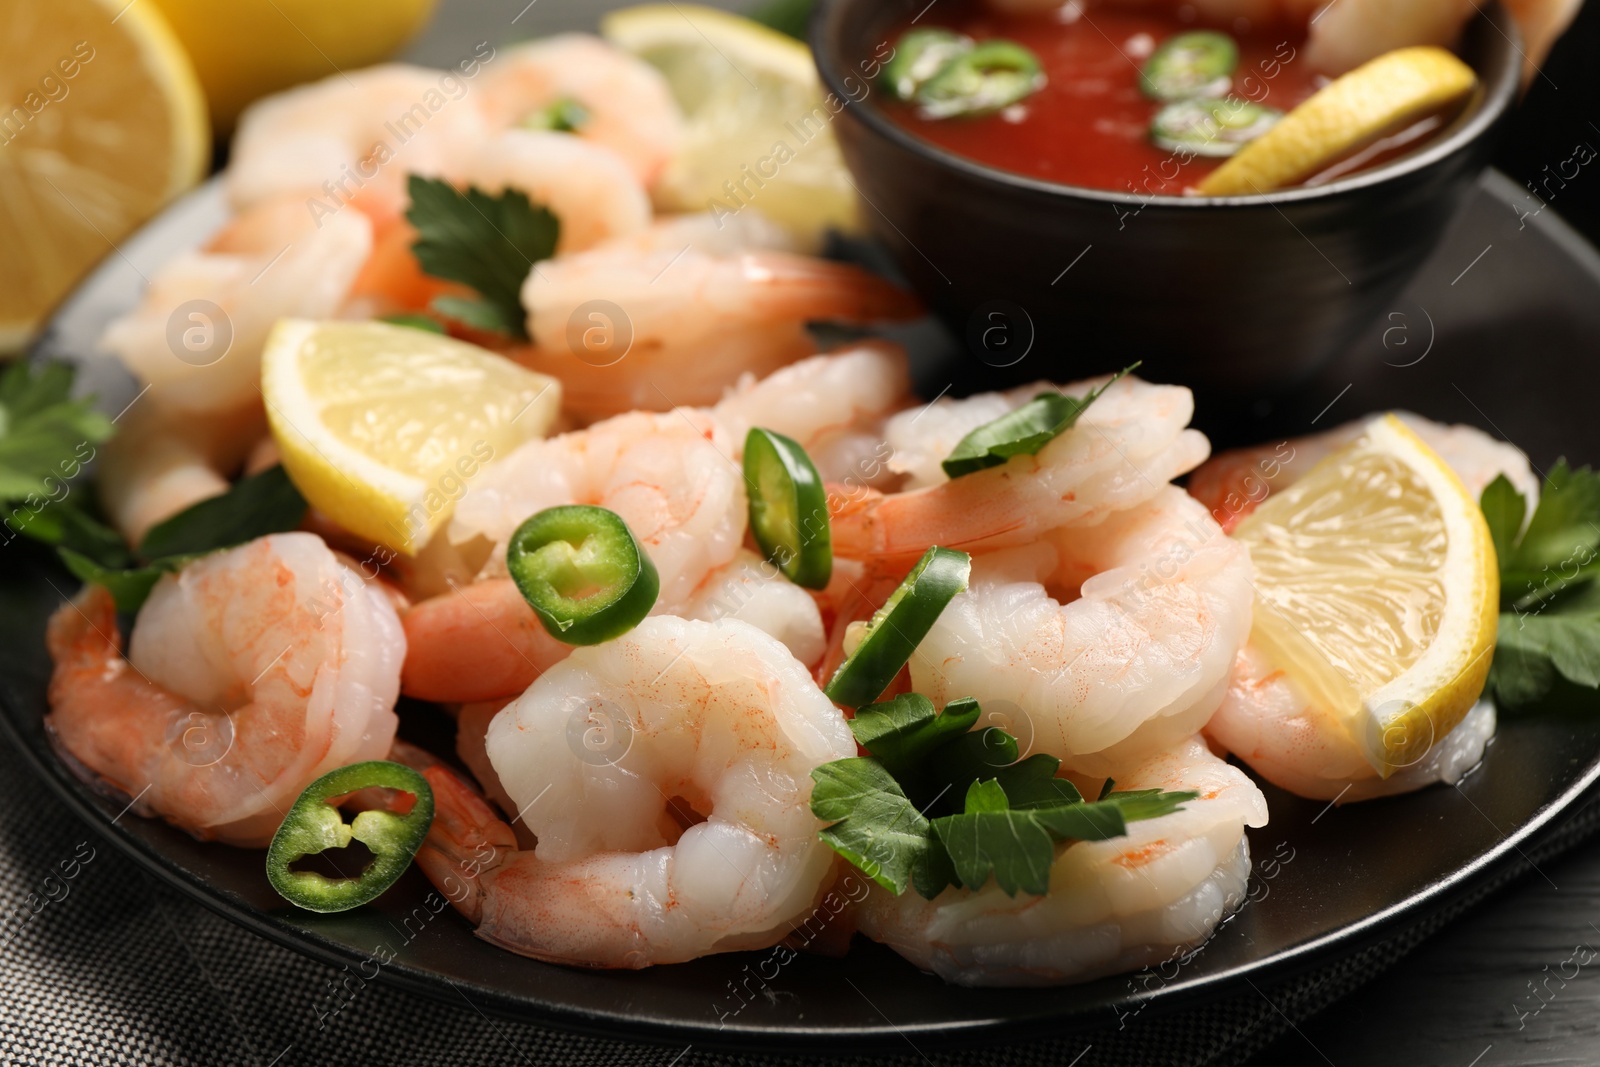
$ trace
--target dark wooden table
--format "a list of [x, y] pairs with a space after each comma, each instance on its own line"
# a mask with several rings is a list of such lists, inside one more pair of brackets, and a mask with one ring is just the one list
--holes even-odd
[[[1600, 1065], [1600, 846], [1591, 844], [1523, 879], [1438, 934], [1385, 975], [1273, 1046], [1257, 1063], [1357, 1065], [1405, 1063], [1409, 1067], [1504, 1067], [1508, 1065]], [[1600, 70], [1591, 60], [1600, 39], [1600, 7], [1593, 4], [1548, 64], [1525, 104], [1524, 116], [1499, 165], [1521, 181], [1536, 178], [1544, 164], [1566, 158], [1576, 140], [1600, 145], [1600, 129], [1588, 124], [1600, 114]], [[409, 58], [442, 67], [468, 55], [479, 41], [495, 43], [562, 30], [591, 28], [608, 3], [578, 0], [444, 0], [430, 30], [412, 47]], [[1600, 233], [1600, 178], [1589, 176], [1565, 191], [1555, 207], [1595, 239]]]

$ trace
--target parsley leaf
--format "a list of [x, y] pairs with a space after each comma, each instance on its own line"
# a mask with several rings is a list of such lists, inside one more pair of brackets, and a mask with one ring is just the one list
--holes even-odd
[[942, 463], [943, 470], [951, 479], [1003, 464], [1013, 456], [1036, 454], [1051, 441], [1075, 425], [1080, 415], [1114, 383], [1142, 364], [1136, 363], [1113, 375], [1104, 385], [1079, 398], [1057, 393], [1041, 393], [1031, 401], [969, 432]]
[[814, 789], [810, 807], [818, 818], [834, 823], [819, 833], [822, 840], [875, 881], [898, 896], [912, 883], [920, 894], [931, 900], [953, 879], [947, 856], [935, 837], [930, 824], [901, 789], [895, 779], [876, 759], [856, 757], [828, 763], [813, 770]]
[[73, 400], [69, 396], [76, 369], [68, 363], [50, 362], [34, 367], [21, 360], [0, 373], [0, 502], [56, 499], [64, 486], [94, 454], [93, 447], [109, 438], [113, 430], [110, 420], [92, 407], [92, 399]]
[[424, 273], [467, 285], [483, 297], [481, 302], [441, 296], [435, 303], [440, 312], [479, 328], [505, 333], [519, 340], [529, 340], [520, 292], [535, 262], [553, 256], [561, 232], [558, 218], [546, 208], [533, 205], [525, 194], [512, 188], [493, 195], [471, 186], [463, 193], [446, 181], [410, 175], [407, 182], [411, 203], [405, 216], [419, 234], [412, 248]]
[[199, 502], [150, 529], [139, 547], [143, 565], [131, 565], [131, 559], [95, 558], [66, 544], [57, 550], [68, 570], [85, 583], [102, 585], [112, 593], [120, 612], [136, 612], [161, 576], [206, 553], [231, 547], [268, 535], [296, 529], [303, 521], [308, 505], [281, 467], [274, 467], [236, 482], [225, 494]]
[[813, 770], [812, 813], [831, 825], [819, 832], [822, 840], [882, 886], [899, 895], [910, 885], [929, 900], [951, 883], [977, 889], [992, 877], [1005, 892], [1045, 894], [1059, 844], [1076, 839], [1099, 840], [1126, 834], [1126, 822], [1168, 814], [1196, 794], [1144, 790], [1105, 794], [1088, 804], [1071, 781], [1057, 777], [1061, 761], [1041, 753], [1019, 760], [1017, 739], [997, 727], [974, 731], [982, 710], [972, 699], [954, 701], [937, 714], [931, 701], [921, 694], [908, 694], [860, 709], [851, 724], [856, 738], [872, 755], [835, 761]]
[[1587, 468], [1571, 468], [1563, 459], [1551, 469], [1536, 509], [1528, 517], [1526, 500], [1502, 475], [1485, 488], [1480, 501], [1500, 563], [1501, 613], [1488, 687], [1505, 706], [1531, 703], [1548, 693], [1558, 676], [1580, 686], [1600, 687], [1600, 584], [1594, 580], [1600, 575], [1600, 475]]

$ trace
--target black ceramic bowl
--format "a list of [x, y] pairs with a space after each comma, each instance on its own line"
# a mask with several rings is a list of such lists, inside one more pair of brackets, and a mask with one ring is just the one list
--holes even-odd
[[1148, 377], [1194, 385], [1216, 400], [1250, 400], [1291, 387], [1370, 327], [1434, 248], [1488, 161], [1515, 97], [1521, 67], [1517, 27], [1498, 3], [1486, 4], [1467, 28], [1457, 51], [1479, 73], [1481, 88], [1463, 112], [1430, 140], [1397, 160], [1322, 186], [1235, 198], [1137, 196], [1052, 183], [1000, 170], [950, 153], [907, 132], [879, 110], [863, 65], [926, 0], [822, 0], [811, 26], [811, 41], [824, 86], [846, 104], [833, 123], [844, 157], [864, 200], [863, 215], [920, 295], [966, 343], [978, 381], [1072, 379], [1142, 361]]

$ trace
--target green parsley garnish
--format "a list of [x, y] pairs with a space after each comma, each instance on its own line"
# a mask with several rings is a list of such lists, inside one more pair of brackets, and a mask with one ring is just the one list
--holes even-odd
[[912, 693], [861, 708], [850, 724], [856, 740], [872, 754], [830, 762], [813, 771], [812, 813], [831, 824], [820, 832], [821, 839], [869, 877], [898, 896], [910, 885], [929, 900], [951, 883], [976, 890], [992, 877], [1005, 893], [1046, 894], [1058, 844], [1073, 840], [1102, 840], [1126, 834], [1126, 822], [1169, 814], [1197, 793], [1150, 790], [1111, 792], [1109, 782], [1098, 801], [1087, 802], [1069, 780], [1057, 777], [1060, 761], [1042, 753], [1020, 760], [1016, 738], [996, 727], [973, 732], [982, 712], [975, 700], [954, 701], [937, 714], [929, 698]]
[[69, 545], [82, 551], [111, 552], [121, 548], [121, 539], [97, 517], [88, 495], [74, 483], [84, 468], [95, 459], [97, 447], [113, 434], [112, 421], [94, 408], [92, 398], [71, 399], [76, 367], [58, 360], [34, 365], [19, 360], [0, 373], [0, 526], [0, 542], [8, 542], [18, 534], [48, 545]]
[[412, 248], [424, 273], [463, 284], [477, 291], [481, 300], [447, 296], [435, 299], [433, 310], [474, 327], [528, 341], [527, 316], [519, 294], [535, 262], [552, 257], [559, 239], [560, 221], [547, 208], [533, 205], [525, 194], [512, 188], [494, 195], [470, 186], [464, 193], [445, 181], [410, 175], [407, 182], [411, 203], [405, 217], [419, 232]]
[[1137, 362], [1112, 376], [1104, 385], [1079, 398], [1057, 393], [1042, 393], [1033, 400], [967, 434], [941, 464], [945, 472], [952, 479], [981, 470], [1001, 465], [1014, 456], [1036, 454], [1051, 441], [1075, 425], [1082, 413], [1112, 385], [1141, 365]]
[[150, 529], [139, 547], [136, 564], [124, 549], [117, 555], [98, 555], [63, 546], [57, 550], [68, 570], [85, 583], [102, 585], [112, 593], [120, 612], [137, 612], [162, 574], [175, 571], [196, 557], [272, 534], [298, 529], [303, 520], [308, 506], [280, 466], [238, 480], [225, 494], [199, 502]]
[[1513, 706], [1537, 700], [1550, 690], [1557, 675], [1579, 686], [1600, 687], [1600, 584], [1594, 580], [1600, 576], [1600, 475], [1588, 468], [1571, 469], [1563, 459], [1550, 471], [1538, 504], [1524, 530], [1528, 502], [1502, 474], [1486, 487], [1480, 501], [1500, 563], [1501, 607], [1495, 653], [1487, 685], [1504, 705]]

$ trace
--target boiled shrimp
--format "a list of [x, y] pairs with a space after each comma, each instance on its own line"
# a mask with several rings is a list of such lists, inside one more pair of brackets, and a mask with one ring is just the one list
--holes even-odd
[[[1276, 785], [1302, 796], [1345, 803], [1412, 791], [1440, 781], [1453, 784], [1479, 763], [1496, 727], [1495, 709], [1484, 699], [1447, 735], [1436, 739], [1420, 760], [1383, 780], [1370, 764], [1338, 715], [1311, 698], [1252, 643], [1237, 656], [1226, 692], [1205, 733]], [[1364, 419], [1312, 437], [1226, 453], [1197, 471], [1190, 489], [1234, 522], [1272, 491], [1287, 487], [1325, 455], [1359, 436]], [[1402, 412], [1402, 417], [1451, 467], [1475, 498], [1493, 478], [1503, 475], [1532, 502], [1537, 500], [1538, 483], [1523, 452], [1468, 425], [1447, 426]], [[1274, 468], [1277, 457], [1291, 457]]]
[[949, 480], [940, 465], [966, 434], [1048, 391], [1081, 397], [1106, 379], [1095, 379], [1063, 387], [1042, 383], [1001, 394], [984, 394], [960, 400], [946, 399], [896, 415], [887, 421], [888, 466], [908, 479], [902, 491], [885, 493], [861, 486], [836, 486], [831, 496], [833, 546], [838, 555], [858, 559], [910, 561], [936, 544], [971, 552], [1034, 543], [1048, 530], [1067, 525], [1086, 526], [1153, 498], [1168, 481], [1200, 464], [1210, 449], [1203, 434], [1186, 428], [1193, 411], [1193, 397], [1188, 388], [1150, 384], [1129, 375], [1110, 386], [1069, 428], [1033, 455], [1016, 456], [1001, 465]]
[[862, 324], [907, 320], [921, 314], [916, 301], [893, 284], [859, 267], [795, 254], [787, 233], [750, 210], [720, 222], [708, 214], [665, 219], [636, 235], [542, 263], [530, 273], [521, 293], [535, 345], [513, 356], [522, 363], [562, 380], [567, 408], [580, 417], [593, 418], [633, 409], [655, 410], [712, 404], [745, 373], [762, 376], [817, 350], [803, 326], [810, 320]]
[[1447, 734], [1435, 742], [1417, 762], [1381, 779], [1337, 717], [1320, 703], [1308, 699], [1288, 676], [1252, 645], [1239, 653], [1224, 701], [1206, 728], [1207, 736], [1251, 767], [1260, 776], [1291, 793], [1312, 799], [1347, 803], [1410, 792], [1438, 782], [1454, 784], [1480, 763], [1497, 726], [1493, 703], [1484, 698]]
[[261, 202], [229, 221], [203, 249], [178, 255], [155, 274], [138, 307], [108, 325], [100, 343], [151, 389], [151, 398], [170, 409], [187, 413], [234, 411], [259, 401], [260, 353], [271, 327], [283, 317], [331, 318], [339, 311], [373, 247], [371, 225], [360, 212], [345, 212], [317, 223], [299, 200], [292, 197]]
[[897, 898], [875, 885], [858, 912], [859, 929], [923, 968], [961, 986], [1044, 985], [1083, 981], [1166, 960], [1203, 943], [1223, 920], [1243, 903], [1251, 864], [1244, 828], [1267, 824], [1266, 800], [1247, 776], [1210, 753], [1200, 738], [1190, 738], [1118, 775], [1116, 788], [1194, 791], [1200, 795], [1169, 816], [1129, 823], [1127, 835], [1102, 841], [1073, 841], [1060, 849], [1051, 869], [1048, 895], [1009, 897], [993, 881], [978, 889], [948, 887], [930, 902], [909, 889]]
[[[487, 701], [520, 695], [547, 669], [567, 657], [573, 649], [549, 635], [510, 578], [489, 578], [419, 603], [403, 617], [409, 649], [402, 676], [402, 690], [411, 697], [449, 703]], [[803, 589], [786, 580], [771, 564], [741, 548], [729, 562], [711, 570], [684, 600], [658, 599], [651, 614], [670, 614], [703, 621], [731, 618], [749, 623], [778, 639], [801, 663], [816, 665], [827, 647], [818, 604]]]
[[473, 91], [473, 100], [494, 132], [523, 125], [552, 105], [574, 103], [582, 110], [573, 135], [616, 152], [646, 188], [655, 182], [674, 159], [683, 141], [683, 119], [664, 77], [652, 66], [591, 35], [572, 33], [550, 37], [502, 50]]
[[385, 64], [341, 74], [264, 98], [247, 109], [241, 117], [224, 180], [231, 205], [241, 210], [262, 201], [288, 195], [317, 220], [326, 221], [359, 194], [384, 203], [391, 214], [400, 214], [407, 201], [407, 175], [440, 176], [447, 161], [485, 138], [488, 128], [476, 108], [463, 100], [468, 84], [452, 73], [401, 64]]
[[1034, 544], [974, 557], [970, 586], [950, 603], [910, 660], [913, 689], [941, 703], [963, 696], [973, 696], [989, 710], [1007, 711], [1023, 720], [1009, 731], [1078, 772], [1108, 776], [1201, 730], [1222, 699], [1234, 658], [1249, 633], [1254, 590], [1247, 550], [1224, 535], [1201, 507], [1176, 487], [1166, 487], [1148, 503], [1116, 513], [1098, 525], [1064, 527]]
[[891, 451], [883, 440], [882, 427], [887, 417], [913, 404], [907, 357], [903, 349], [891, 342], [872, 340], [802, 360], [762, 378], [746, 373], [710, 411], [726, 427], [735, 441], [742, 443], [750, 428], [758, 426], [787, 436], [799, 442], [826, 481], [871, 486], [887, 486], [899, 476], [887, 466]]
[[160, 580], [134, 622], [127, 659], [122, 658], [114, 602], [104, 589], [93, 585], [53, 614], [46, 639], [55, 665], [49, 691], [48, 731], [73, 764], [195, 836], [250, 847], [265, 846], [296, 796], [315, 778], [335, 767], [387, 755], [397, 726], [395, 708], [405, 637], [391, 602], [309, 533], [277, 534], [199, 559]]
[[781, 643], [735, 619], [710, 623], [655, 616], [609, 644], [578, 649], [495, 716], [487, 731], [486, 751], [500, 782], [538, 844], [532, 851], [519, 850], [509, 827], [451, 773], [439, 766], [427, 768], [439, 814], [418, 859], [422, 869], [491, 943], [541, 960], [595, 967], [636, 968], [775, 944], [814, 906], [837, 872], [833, 854], [818, 838], [819, 824], [808, 808], [814, 767], [856, 752], [844, 718]]
[[480, 581], [421, 603], [405, 619], [413, 650], [406, 663], [405, 692], [432, 700], [467, 701], [515, 695], [570, 650], [548, 635], [507, 575], [503, 548], [519, 525], [538, 511], [567, 503], [607, 506], [623, 518], [655, 566], [662, 586], [657, 608], [671, 612], [686, 608], [708, 575], [733, 561], [743, 543], [747, 510], [742, 471], [732, 458], [734, 444], [719, 423], [704, 412], [682, 410], [663, 414], [633, 413], [550, 439], [526, 443], [484, 471], [459, 501], [445, 536], [454, 544], [485, 546]]

